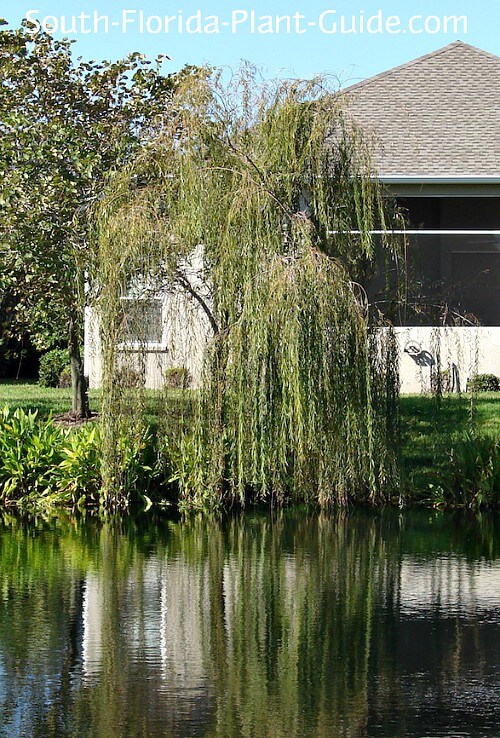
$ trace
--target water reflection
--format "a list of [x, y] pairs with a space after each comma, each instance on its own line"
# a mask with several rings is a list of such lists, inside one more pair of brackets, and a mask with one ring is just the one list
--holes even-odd
[[494, 736], [500, 718], [499, 559], [498, 518], [480, 520], [441, 514], [356, 514], [325, 516], [289, 513], [278, 516], [250, 515], [223, 523], [204, 519], [102, 525], [71, 522], [25, 526], [13, 518], [0, 528], [0, 735], [119, 737], [130, 736], [284, 737], [453, 736]]
[[453, 556], [441, 556], [429, 561], [404, 556], [401, 565], [401, 584], [400, 613], [427, 618], [429, 611], [441, 610], [447, 618], [461, 614], [465, 617], [480, 615], [483, 620], [490, 611], [495, 618], [494, 612], [499, 603], [500, 588], [499, 581], [499, 569], [497, 565], [484, 562], [469, 562]]

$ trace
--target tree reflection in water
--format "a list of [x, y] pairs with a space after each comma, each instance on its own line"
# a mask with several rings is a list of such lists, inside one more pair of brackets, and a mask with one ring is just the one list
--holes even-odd
[[73, 521], [50, 523], [5, 519], [0, 535], [0, 735], [123, 737], [132, 736], [282, 737], [333, 736], [342, 737], [448, 735], [462, 731], [471, 736], [492, 735], [500, 717], [498, 702], [500, 647], [493, 636], [499, 622], [498, 518], [479, 519], [433, 513], [355, 512], [328, 516], [287, 511], [276, 516], [252, 514], [223, 521], [205, 518], [100, 524]]

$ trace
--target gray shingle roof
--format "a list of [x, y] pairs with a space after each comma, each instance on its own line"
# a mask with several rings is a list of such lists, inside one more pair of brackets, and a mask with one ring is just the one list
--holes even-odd
[[355, 120], [374, 137], [375, 145], [374, 163], [379, 176], [432, 176], [447, 177], [500, 176], [500, 58], [464, 43], [459, 40], [439, 50], [352, 86], [344, 91], [349, 109]]

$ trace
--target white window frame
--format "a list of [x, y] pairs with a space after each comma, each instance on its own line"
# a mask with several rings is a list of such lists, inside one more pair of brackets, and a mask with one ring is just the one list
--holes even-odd
[[166, 352], [166, 328], [165, 323], [164, 300], [158, 296], [141, 296], [127, 295], [120, 298], [120, 302], [157, 302], [160, 306], [161, 332], [161, 341], [120, 341], [118, 344], [118, 349], [125, 352]]

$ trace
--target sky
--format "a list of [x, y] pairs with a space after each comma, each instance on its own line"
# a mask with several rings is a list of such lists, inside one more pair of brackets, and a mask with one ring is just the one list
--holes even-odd
[[345, 85], [368, 77], [444, 46], [459, 39], [500, 56], [500, 2], [496, 0], [133, 0], [132, 0], [0, 0], [0, 16], [7, 20], [10, 27], [17, 27], [24, 17], [53, 28], [55, 37], [66, 36], [75, 40], [74, 53], [86, 59], [115, 60], [135, 50], [151, 58], [162, 52], [172, 58], [163, 65], [164, 72], [175, 72], [187, 64], [237, 68], [242, 60], [249, 61], [261, 68], [266, 76], [309, 78], [318, 74], [332, 75]]

